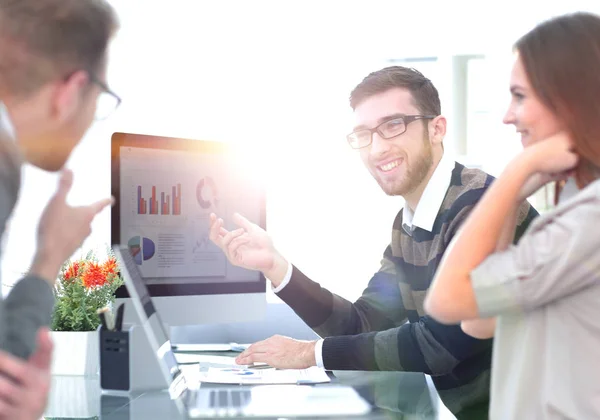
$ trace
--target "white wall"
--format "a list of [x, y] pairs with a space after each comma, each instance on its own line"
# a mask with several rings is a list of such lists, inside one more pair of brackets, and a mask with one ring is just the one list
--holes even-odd
[[[308, 274], [345, 297], [356, 298], [378, 266], [380, 256], [388, 242], [391, 223], [403, 200], [384, 196], [363, 167], [356, 153], [348, 148], [343, 137], [350, 130], [348, 93], [368, 72], [383, 67], [388, 59], [410, 57], [440, 57], [435, 76], [429, 75], [440, 90], [445, 111], [452, 116], [450, 58], [457, 54], [487, 54], [490, 71], [480, 72], [477, 84], [486, 103], [477, 105], [489, 111], [474, 133], [486, 133], [486, 148], [503, 148], [504, 135], [514, 143], [514, 136], [501, 125], [512, 43], [539, 20], [564, 11], [598, 8], [592, 1], [572, 1], [567, 5], [528, 6], [526, 2], [488, 4], [481, 2], [318, 1], [288, 1], [112, 0], [123, 24], [111, 51], [108, 83], [124, 99], [121, 108], [108, 120], [93, 126], [68, 164], [75, 172], [75, 183], [69, 199], [74, 203], [87, 203], [110, 194], [109, 154], [110, 134], [121, 131], [236, 142], [248, 147], [248, 167], [262, 172], [268, 187], [268, 228], [280, 250]], [[12, 222], [2, 268], [3, 283], [12, 283], [27, 267], [34, 252], [36, 220], [55, 187], [57, 177], [27, 167], [23, 193]], [[83, 249], [102, 248], [109, 240], [109, 210], [99, 216]], [[506, 157], [484, 162], [492, 169], [503, 167]], [[509, 156], [476, 154], [475, 159], [486, 160], [485, 156]], [[451, 144], [467, 140], [449, 139]]]

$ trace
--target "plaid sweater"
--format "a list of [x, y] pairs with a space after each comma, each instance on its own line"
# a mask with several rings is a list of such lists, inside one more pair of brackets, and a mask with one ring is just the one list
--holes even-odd
[[[441, 397], [450, 410], [456, 412], [467, 406], [487, 401], [489, 397], [492, 340], [478, 340], [463, 333], [459, 325], [442, 325], [427, 315], [423, 308], [424, 298], [444, 253], [458, 229], [495, 178], [478, 169], [468, 169], [456, 162], [449, 186], [431, 232], [416, 227], [410, 235], [402, 228], [402, 210], [398, 214], [393, 225], [391, 244], [385, 250], [380, 270], [374, 275], [360, 298], [352, 303], [330, 292], [311, 280], [294, 266], [290, 283], [277, 294], [312, 328], [325, 339], [323, 345], [323, 360], [326, 370], [385, 370], [422, 372], [431, 375]], [[520, 206], [515, 241], [522, 235], [538, 212], [525, 202]]]

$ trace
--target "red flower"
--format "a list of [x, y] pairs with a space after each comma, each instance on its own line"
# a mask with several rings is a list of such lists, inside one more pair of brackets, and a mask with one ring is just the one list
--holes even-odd
[[98, 286], [103, 286], [107, 281], [107, 277], [105, 272], [102, 266], [95, 262], [89, 262], [85, 271], [82, 276], [82, 280], [83, 284], [86, 288], [92, 288]]
[[111, 274], [116, 274], [118, 270], [117, 263], [115, 258], [110, 258], [104, 263], [103, 267], [103, 271], [107, 277]]
[[71, 280], [77, 277], [79, 272], [80, 266], [80, 262], [76, 261], [72, 263], [71, 264], [64, 273], [64, 280], [67, 281]]

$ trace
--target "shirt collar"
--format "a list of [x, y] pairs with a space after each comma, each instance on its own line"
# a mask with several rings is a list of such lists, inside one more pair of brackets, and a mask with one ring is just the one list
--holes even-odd
[[425, 188], [414, 212], [405, 204], [403, 211], [403, 228], [410, 235], [416, 226], [430, 232], [431, 232], [436, 218], [445, 196], [450, 183], [455, 163], [448, 153], [444, 152], [442, 157]]
[[15, 130], [9, 115], [6, 107], [3, 102], [0, 101], [0, 129], [5, 131], [14, 142], [16, 139], [16, 135]]
[[576, 181], [574, 177], [569, 177], [566, 182], [561, 191], [559, 197], [559, 203], [560, 203], [569, 199], [576, 195], [580, 190], [577, 185]]

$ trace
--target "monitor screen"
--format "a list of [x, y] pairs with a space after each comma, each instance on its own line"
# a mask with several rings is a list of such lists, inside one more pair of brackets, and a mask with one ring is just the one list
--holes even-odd
[[[233, 148], [224, 143], [122, 133], [115, 133], [112, 138], [112, 194], [117, 199], [112, 211], [111, 243], [127, 245], [142, 276], [153, 296], [265, 292], [265, 278], [260, 272], [245, 269], [231, 265], [224, 254], [209, 238], [209, 214], [214, 213], [225, 220], [225, 228], [234, 229], [231, 218], [236, 211], [261, 227], [265, 228], [265, 191], [237, 165], [239, 157]], [[126, 288], [117, 290], [117, 297], [127, 297]]]

